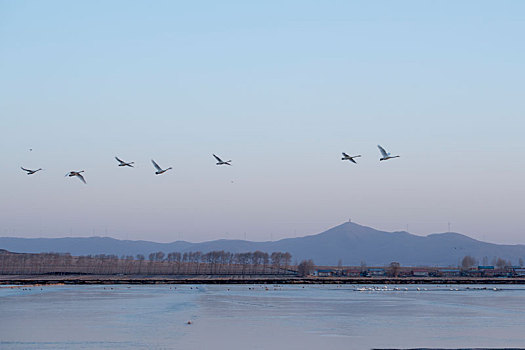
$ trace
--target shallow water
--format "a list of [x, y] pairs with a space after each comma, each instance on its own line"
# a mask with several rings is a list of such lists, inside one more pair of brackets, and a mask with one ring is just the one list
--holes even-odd
[[460, 286], [379, 286], [333, 285], [326, 286], [268, 285], [155, 285], [151, 286], [129, 285], [98, 286], [59, 286], [0, 288], [0, 349], [234, 349], [239, 348], [262, 349], [313, 349], [330, 348], [363, 349], [386, 347], [439, 347], [443, 348], [474, 347], [524, 347], [525, 340], [525, 286], [488, 286], [482, 285]]

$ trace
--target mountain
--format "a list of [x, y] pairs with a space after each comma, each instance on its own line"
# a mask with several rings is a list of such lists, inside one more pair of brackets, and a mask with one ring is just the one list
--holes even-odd
[[0, 248], [15, 252], [37, 253], [42, 252], [68, 252], [74, 255], [104, 254], [131, 255], [143, 254], [147, 257], [150, 253], [160, 251], [167, 253], [176, 251], [181, 252], [197, 251], [206, 252], [216, 250], [223, 250], [235, 253], [260, 250], [270, 253], [275, 251], [290, 252], [294, 260], [313, 259], [317, 265], [336, 265], [340, 259], [344, 265], [359, 265], [363, 260], [368, 265], [386, 265], [395, 260], [405, 266], [457, 266], [465, 255], [470, 255], [481, 261], [486, 256], [490, 261], [495, 257], [501, 257], [516, 264], [520, 258], [525, 259], [525, 245], [500, 245], [479, 241], [458, 233], [442, 233], [419, 236], [402, 231], [396, 232], [385, 232], [350, 222], [346, 222], [319, 234], [270, 242], [254, 242], [239, 240], [217, 240], [199, 243], [180, 241], [169, 243], [159, 243], [144, 241], [119, 240], [106, 237], [72, 238], [24, 238], [0, 237]]

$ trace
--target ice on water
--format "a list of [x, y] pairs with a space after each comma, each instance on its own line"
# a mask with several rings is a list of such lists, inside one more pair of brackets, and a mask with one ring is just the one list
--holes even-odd
[[233, 349], [237, 348], [274, 349], [307, 349], [340, 348], [364, 349], [386, 347], [517, 347], [525, 345], [525, 335], [522, 331], [525, 320], [525, 286], [445, 285], [146, 285], [1, 287], [0, 289], [0, 349]]

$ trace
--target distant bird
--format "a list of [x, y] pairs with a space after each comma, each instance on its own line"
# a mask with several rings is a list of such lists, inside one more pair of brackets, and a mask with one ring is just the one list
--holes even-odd
[[348, 160], [356, 164], [357, 164], [355, 160], [354, 159], [354, 158], [361, 157], [361, 155], [351, 156], [347, 154], [344, 152], [342, 152], [343, 157], [342, 160]]
[[395, 158], [400, 157], [399, 155], [393, 156], [391, 156], [391, 153], [387, 153], [385, 149], [379, 145], [377, 145], [381, 153], [382, 157], [381, 159], [380, 157], [380, 161], [387, 160]]
[[22, 167], [21, 168], [23, 171], [27, 172], [27, 175], [31, 175], [41, 170], [44, 170], [40, 168], [36, 170], [27, 169]]
[[68, 177], [67, 176], [71, 177], [75, 176], [79, 178], [85, 185], [86, 183], [84, 177], [80, 174], [85, 171], [83, 170], [81, 171], [71, 171], [67, 174], [64, 176]]
[[213, 156], [217, 161], [216, 165], [227, 165], [231, 166], [230, 161], [231, 163], [231, 160], [225, 161], [224, 161], [220, 158], [214, 154], [213, 155]]
[[163, 169], [152, 159], [151, 161], [153, 165], [156, 169], [157, 171], [154, 173], [157, 175], [161, 174], [171, 169], [172, 169], [172, 167], [166, 168], [168, 169]]
[[125, 162], [120, 159], [117, 157], [114, 158], [119, 162], [119, 165], [117, 165], [121, 167], [124, 166], [133, 167], [134, 162]]

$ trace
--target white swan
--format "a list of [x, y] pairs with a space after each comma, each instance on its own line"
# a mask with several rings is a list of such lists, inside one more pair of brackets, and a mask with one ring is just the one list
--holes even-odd
[[356, 164], [357, 164], [355, 160], [354, 159], [354, 158], [361, 157], [361, 155], [351, 156], [347, 154], [344, 152], [342, 152], [343, 157], [342, 160], [348, 160]]
[[40, 168], [35, 170], [28, 169], [21, 167], [22, 170], [28, 173], [27, 174], [27, 175], [31, 175], [36, 173], [37, 172], [44, 169]]
[[217, 161], [216, 165], [227, 165], [231, 166], [230, 161], [231, 163], [231, 160], [225, 161], [224, 161], [220, 158], [214, 154], [213, 155], [213, 156]]
[[120, 159], [117, 157], [114, 158], [119, 162], [119, 165], [117, 166], [124, 166], [133, 167], [134, 162], [125, 162]]
[[67, 176], [71, 177], [75, 176], [79, 178], [85, 185], [86, 183], [84, 177], [80, 174], [85, 171], [83, 170], [81, 171], [71, 171], [67, 174], [64, 176], [68, 177]]
[[381, 153], [382, 157], [381, 159], [380, 157], [380, 161], [387, 160], [400, 157], [399, 155], [393, 156], [391, 156], [391, 153], [387, 153], [385, 149], [379, 145], [377, 145]]
[[172, 169], [172, 167], [166, 168], [168, 169], [163, 169], [152, 159], [151, 161], [153, 165], [156, 169], [157, 171], [154, 173], [157, 175], [161, 174], [171, 169]]

